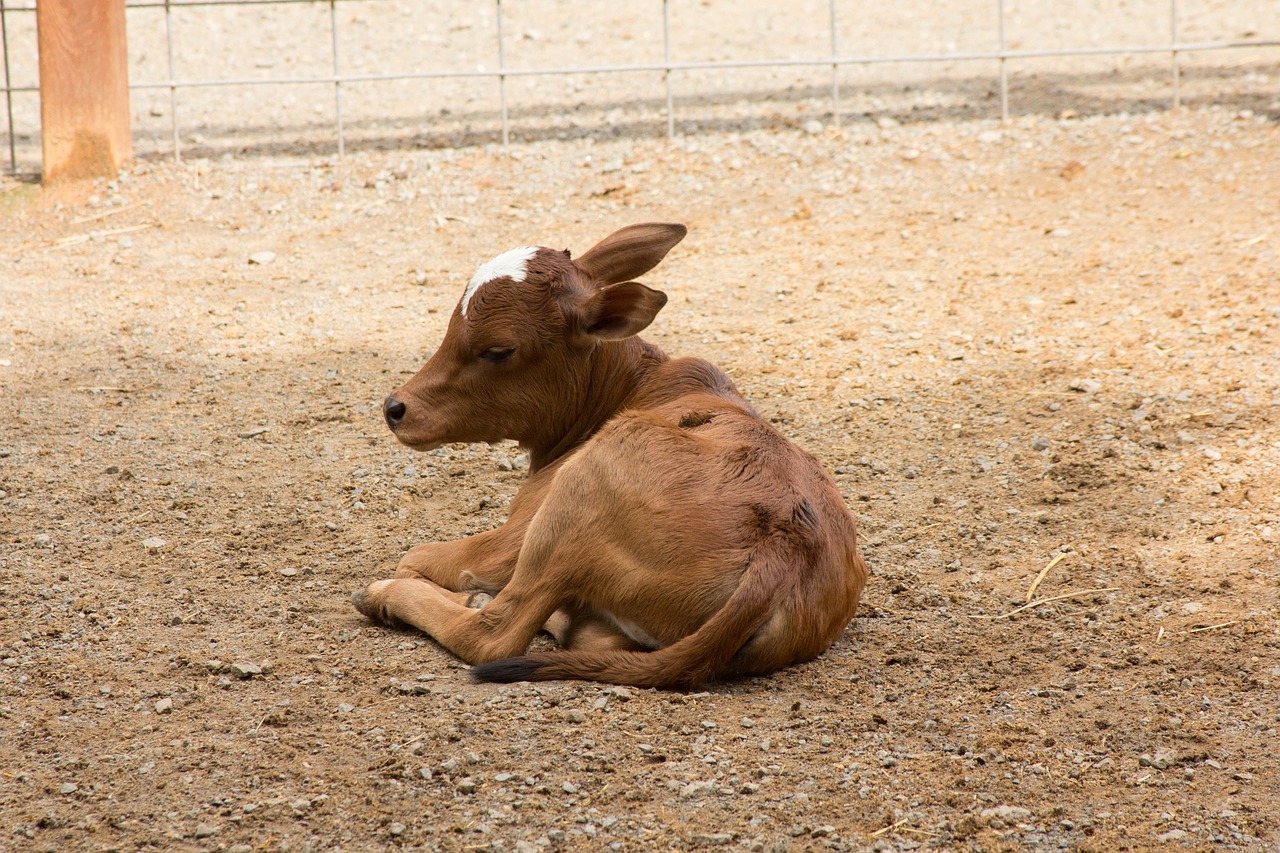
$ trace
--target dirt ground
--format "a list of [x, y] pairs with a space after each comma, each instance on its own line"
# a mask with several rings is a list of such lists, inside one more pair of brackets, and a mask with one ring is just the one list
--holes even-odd
[[[317, 155], [137, 162], [113, 182], [54, 190], [0, 183], [0, 755], [0, 850], [638, 850], [1278, 849], [1280, 829], [1280, 131], [1265, 99], [1254, 110], [1237, 103], [1079, 118], [1040, 113], [1005, 125], [970, 117], [905, 122], [872, 114], [836, 133], [789, 121], [700, 131], [670, 144], [658, 139], [540, 138], [511, 149], [357, 150], [340, 162]], [[581, 250], [617, 226], [653, 218], [687, 222], [691, 234], [646, 281], [672, 298], [646, 336], [670, 352], [719, 362], [764, 413], [832, 470], [859, 522], [872, 579], [856, 621], [823, 658], [775, 675], [684, 694], [569, 683], [484, 686], [426, 637], [370, 626], [347, 601], [416, 542], [460, 537], [498, 525], [525, 472], [515, 445], [408, 451], [382, 425], [378, 405], [431, 351], [475, 266], [509, 247], [534, 243]]]

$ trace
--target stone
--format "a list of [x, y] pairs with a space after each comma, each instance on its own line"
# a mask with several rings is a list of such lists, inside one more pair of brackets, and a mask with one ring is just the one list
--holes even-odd
[[1068, 386], [1070, 390], [1076, 391], [1088, 394], [1093, 394], [1099, 392], [1102, 387], [1101, 381], [1091, 378], [1077, 378], [1069, 381]]
[[230, 665], [228, 668], [232, 675], [243, 680], [246, 680], [258, 675], [261, 675], [263, 670], [258, 664], [250, 662], [238, 662]]

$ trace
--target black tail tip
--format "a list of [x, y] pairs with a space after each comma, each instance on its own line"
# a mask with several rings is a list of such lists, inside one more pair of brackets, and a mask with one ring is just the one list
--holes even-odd
[[473, 679], [480, 682], [507, 683], [536, 680], [536, 673], [545, 665], [531, 656], [504, 659], [481, 664], [471, 667], [470, 672]]

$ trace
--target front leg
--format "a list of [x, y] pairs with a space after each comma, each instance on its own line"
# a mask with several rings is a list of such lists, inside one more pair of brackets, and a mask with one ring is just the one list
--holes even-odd
[[436, 543], [425, 543], [411, 548], [398, 563], [394, 577], [424, 579], [453, 592], [479, 590], [495, 593], [507, 584], [515, 568], [524, 534], [523, 525], [515, 530], [510, 521], [501, 527], [460, 540]]
[[507, 587], [481, 609], [472, 606], [473, 595], [446, 590], [426, 580], [405, 577], [378, 581], [351, 596], [354, 606], [369, 619], [391, 626], [412, 626], [428, 634], [447, 649], [468, 663], [476, 664], [521, 654], [556, 607], [557, 602], [551, 591], [517, 583]]
[[410, 549], [396, 566], [395, 578], [422, 578], [454, 592], [479, 590], [495, 594], [510, 582], [530, 522], [539, 508], [559, 466], [558, 462], [531, 475], [513, 498], [506, 523], [498, 528], [463, 539], [449, 542], [422, 544]]

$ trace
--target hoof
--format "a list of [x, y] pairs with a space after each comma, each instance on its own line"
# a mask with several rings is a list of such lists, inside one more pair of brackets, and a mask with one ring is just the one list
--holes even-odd
[[[388, 627], [402, 629], [410, 626], [390, 614], [384, 604], [377, 603], [382, 596], [369, 594], [371, 587], [351, 593], [351, 601], [356, 610], [375, 623]], [[392, 582], [388, 580], [377, 582], [371, 586], [379, 586], [381, 592], [383, 586], [388, 585]]]

